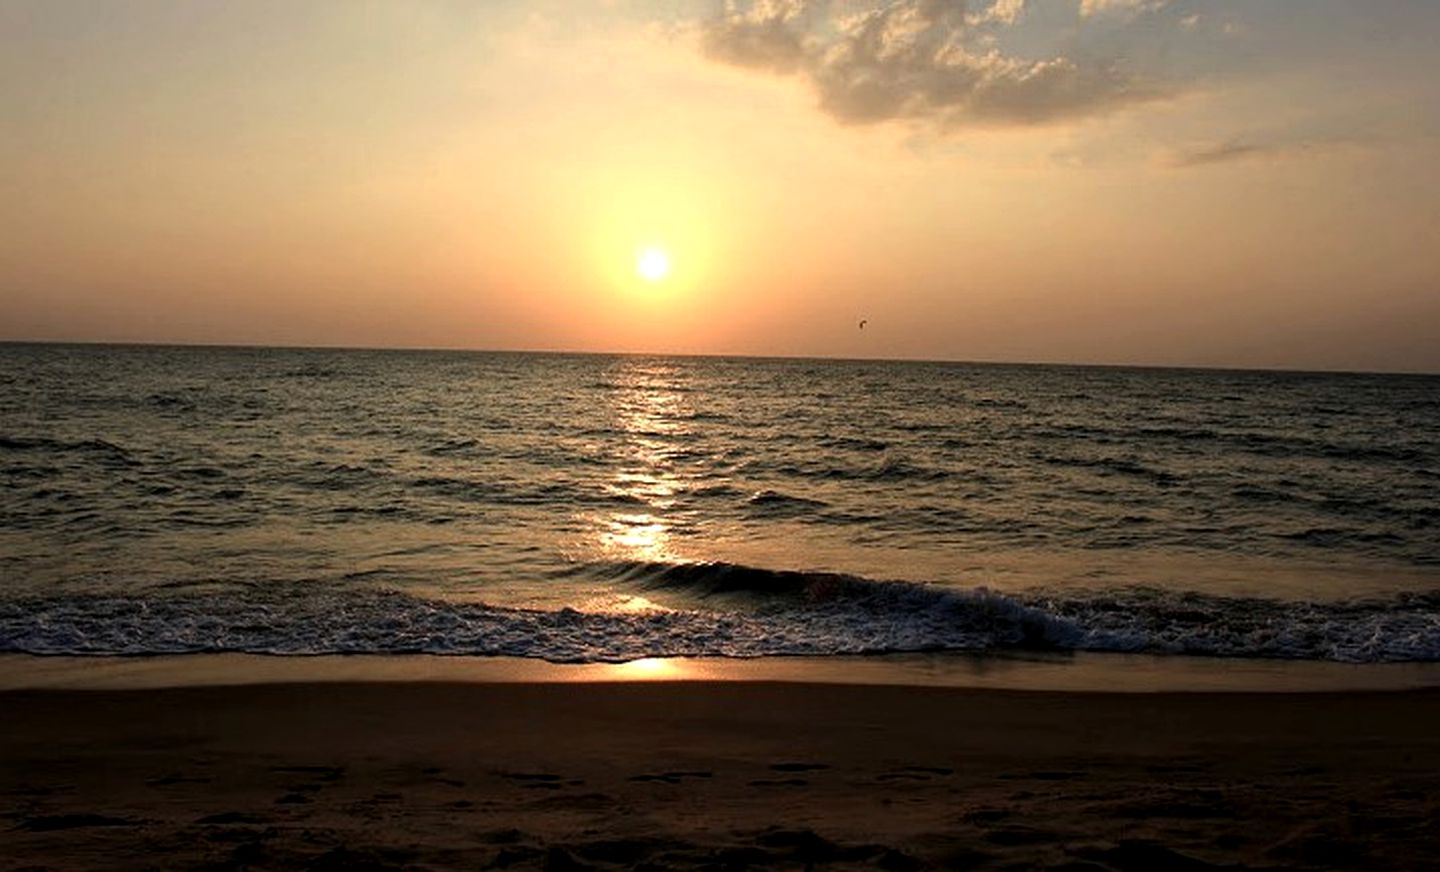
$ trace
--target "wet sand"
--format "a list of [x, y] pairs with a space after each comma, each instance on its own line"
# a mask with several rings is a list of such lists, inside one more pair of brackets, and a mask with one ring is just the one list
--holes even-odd
[[0, 693], [0, 844], [5, 868], [328, 868], [409, 869], [921, 868], [1200, 869], [1212, 866], [1422, 869], [1440, 855], [1440, 689], [1373, 693], [1114, 694], [740, 681], [649, 683], [306, 683], [134, 690], [17, 690]]

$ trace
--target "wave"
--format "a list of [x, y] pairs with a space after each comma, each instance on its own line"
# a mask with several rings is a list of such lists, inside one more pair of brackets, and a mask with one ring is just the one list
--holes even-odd
[[818, 446], [826, 448], [865, 452], [882, 452], [891, 449], [891, 443], [883, 440], [852, 436], [836, 435], [822, 438], [817, 441]]
[[70, 441], [41, 437], [35, 438], [0, 436], [0, 451], [9, 452], [38, 452], [52, 454], [75, 453], [97, 457], [102, 463], [128, 467], [136, 466], [140, 464], [123, 446], [98, 438]]
[[620, 560], [575, 565], [563, 571], [566, 576], [582, 575], [604, 581], [630, 583], [650, 591], [672, 591], [702, 597], [724, 594], [748, 594], [763, 598], [798, 597], [813, 601], [834, 598], [847, 589], [864, 591], [868, 586], [881, 588], [890, 583], [870, 581], [859, 576], [836, 573], [766, 569], [722, 562], [686, 562], [676, 563]]
[[1064, 457], [1044, 455], [1038, 458], [1048, 464], [1076, 468], [1096, 470], [1101, 476], [1119, 474], [1148, 480], [1158, 486], [1167, 487], [1176, 483], [1178, 479], [1176, 475], [1167, 471], [1148, 467], [1134, 460], [1114, 457]]
[[775, 475], [805, 479], [821, 479], [839, 481], [858, 481], [882, 483], [937, 482], [949, 478], [952, 474], [949, 470], [917, 463], [901, 455], [887, 453], [873, 463], [861, 466], [840, 465], [818, 458], [776, 464], [749, 460], [739, 468], [742, 473], [760, 476]]
[[348, 583], [208, 585], [198, 590], [182, 587], [126, 596], [74, 595], [34, 596], [0, 601], [0, 651], [36, 654], [145, 655], [228, 651], [286, 655], [415, 653], [539, 658], [556, 662], [618, 662], [644, 657], [685, 656], [752, 657], [784, 655], [838, 655], [910, 652], [1097, 651], [1362, 662], [1440, 661], [1440, 591], [1337, 603], [1291, 602], [1131, 588], [1116, 591], [1009, 595], [980, 588], [961, 589], [832, 573], [778, 571], [725, 563], [692, 564], [621, 562], [576, 565], [565, 574], [689, 598], [683, 607], [636, 612], [521, 609], [435, 599]]
[[1077, 437], [1098, 444], [1119, 444], [1133, 446], [1147, 443], [1212, 443], [1252, 455], [1283, 458], [1302, 457], [1330, 460], [1393, 463], [1422, 463], [1433, 458], [1433, 447], [1422, 443], [1378, 444], [1374, 441], [1356, 441], [1356, 437], [1315, 438], [1294, 433], [1183, 425], [1115, 426], [1067, 422], [1037, 429], [1030, 435], [1047, 440], [1074, 441]]
[[787, 494], [777, 491], [768, 489], [751, 495], [745, 502], [755, 515], [770, 517], [786, 517], [809, 514], [829, 506], [823, 501]]

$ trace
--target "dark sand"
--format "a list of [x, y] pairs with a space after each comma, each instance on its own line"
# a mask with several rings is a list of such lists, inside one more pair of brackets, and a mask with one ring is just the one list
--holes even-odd
[[0, 868], [415, 868], [1023, 868], [1149, 870], [1247, 866], [1319, 868], [1433, 868], [1440, 857], [1440, 689], [1381, 693], [1103, 694], [758, 682], [571, 684], [328, 683], [112, 691], [13, 691], [0, 694]]

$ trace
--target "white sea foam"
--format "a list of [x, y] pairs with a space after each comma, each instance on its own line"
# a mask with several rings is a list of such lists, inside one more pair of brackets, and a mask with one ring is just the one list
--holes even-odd
[[142, 655], [229, 651], [289, 655], [401, 653], [527, 657], [559, 662], [600, 662], [662, 656], [744, 657], [938, 651], [1075, 650], [1368, 662], [1440, 661], [1440, 596], [1412, 595], [1380, 601], [1318, 604], [1174, 594], [1138, 588], [1092, 595], [1018, 598], [981, 589], [965, 590], [821, 574], [779, 573], [721, 564], [678, 569], [667, 565], [631, 564], [630, 582], [694, 588], [744, 576], [766, 593], [756, 600], [637, 613], [528, 610], [422, 598], [399, 592], [336, 585], [238, 586], [202, 594], [39, 597], [0, 603], [0, 650], [38, 654]]

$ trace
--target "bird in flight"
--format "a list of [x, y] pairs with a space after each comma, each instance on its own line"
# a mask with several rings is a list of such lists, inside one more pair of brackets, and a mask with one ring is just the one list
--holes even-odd
[[868, 322], [868, 319], [860, 319], [858, 326], [860, 330], [863, 330]]

